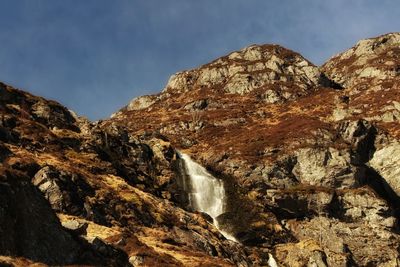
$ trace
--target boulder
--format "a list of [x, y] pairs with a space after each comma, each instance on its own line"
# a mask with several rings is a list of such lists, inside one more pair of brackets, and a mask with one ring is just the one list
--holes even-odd
[[41, 191], [50, 204], [53, 209], [58, 212], [64, 212], [73, 215], [82, 215], [86, 214], [85, 207], [84, 209], [85, 198], [94, 194], [94, 191], [89, 184], [87, 184], [83, 178], [78, 174], [71, 173], [67, 171], [60, 170], [52, 166], [46, 166], [37, 172], [32, 179], [32, 183]]

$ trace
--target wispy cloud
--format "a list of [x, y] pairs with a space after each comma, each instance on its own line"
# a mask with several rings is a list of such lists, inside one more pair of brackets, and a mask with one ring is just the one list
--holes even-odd
[[334, 54], [351, 46], [360, 39], [399, 30], [400, 2], [385, 0], [324, 1], [316, 0], [206, 0], [198, 1], [176, 0], [163, 1], [155, 0], [129, 0], [109, 1], [105, 0], [67, 1], [35, 0], [2, 0], [0, 4], [2, 15], [0, 19], [0, 79], [33, 92], [59, 101], [80, 113], [94, 119], [106, 117], [136, 96], [160, 91], [169, 76], [177, 71], [198, 66], [226, 53], [254, 43], [278, 43], [301, 53], [315, 63], [320, 64]]

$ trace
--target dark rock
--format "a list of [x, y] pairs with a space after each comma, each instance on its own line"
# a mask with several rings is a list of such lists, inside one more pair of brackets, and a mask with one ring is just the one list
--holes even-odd
[[81, 215], [85, 216], [85, 212], [84, 205], [86, 197], [92, 196], [94, 195], [94, 191], [90, 185], [86, 183], [84, 179], [77, 174], [71, 173], [65, 171], [59, 170], [52, 166], [48, 166], [43, 168], [33, 176], [32, 182], [43, 194], [55, 211], [62, 212], [73, 215]]
[[114, 264], [112, 265], [117, 266], [130, 266], [128, 258], [126, 254], [120, 250], [105, 243], [100, 239], [99, 238], [95, 238], [91, 243], [94, 250], [96, 251], [103, 256], [113, 259]]
[[17, 177], [9, 173], [4, 173], [0, 175], [2, 180], [0, 184], [0, 237], [0, 254], [3, 255], [25, 257], [32, 260], [46, 263], [52, 265], [60, 265], [78, 263], [82, 247], [73, 237], [63, 230], [57, 218], [54, 213], [48, 205], [47, 202], [35, 188], [28, 183], [24, 181], [26, 178]]
[[6, 158], [12, 154], [11, 152], [4, 144], [0, 143], [0, 162], [3, 162]]
[[31, 111], [35, 120], [49, 127], [56, 127], [62, 129], [69, 129], [75, 131], [79, 131], [79, 128], [75, 125], [76, 121], [70, 112], [65, 108], [57, 103], [53, 102], [38, 101], [31, 106]]
[[202, 99], [188, 104], [184, 107], [185, 109], [194, 111], [197, 110], [201, 110], [206, 109], [209, 104], [209, 100], [207, 99]]
[[68, 220], [62, 222], [62, 226], [67, 229], [73, 232], [78, 235], [85, 235], [87, 234], [86, 229], [87, 231], [88, 224], [86, 223], [82, 223], [75, 220]]
[[339, 124], [338, 129], [339, 133], [345, 141], [351, 143], [353, 150], [353, 164], [361, 164], [366, 162], [370, 160], [375, 150], [374, 144], [377, 133], [376, 129], [370, 122], [363, 120], [356, 121], [345, 121]]

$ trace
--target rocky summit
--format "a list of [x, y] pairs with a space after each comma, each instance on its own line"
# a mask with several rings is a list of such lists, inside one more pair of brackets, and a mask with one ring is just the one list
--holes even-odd
[[230, 266], [400, 266], [400, 33], [392, 33], [358, 42], [353, 48], [333, 57], [319, 68], [299, 54], [278, 45], [253, 45], [229, 54], [200, 67], [173, 75], [159, 94], [137, 97], [107, 120], [91, 122], [56, 103], [0, 83], [0, 266]]

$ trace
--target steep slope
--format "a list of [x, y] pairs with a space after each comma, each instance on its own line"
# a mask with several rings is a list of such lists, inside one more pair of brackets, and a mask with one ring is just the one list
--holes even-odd
[[338, 104], [334, 113], [334, 118], [337, 120], [348, 118], [364, 118], [371, 121], [375, 121], [384, 128], [390, 131], [390, 134], [398, 138], [400, 137], [400, 127], [398, 122], [400, 117], [400, 107], [399, 103], [400, 87], [400, 45], [400, 33], [392, 33], [374, 38], [363, 40], [359, 42], [352, 48], [335, 56], [323, 65], [321, 69], [326, 75], [347, 89], [343, 93], [343, 97], [346, 101]]
[[126, 125], [131, 133], [142, 134], [157, 132], [167, 137], [173, 146], [192, 156], [223, 181], [228, 190], [228, 212], [219, 218], [220, 223], [232, 232], [245, 245], [251, 247], [264, 247], [275, 255], [281, 264], [295, 266], [316, 262], [318, 266], [381, 265], [394, 264], [398, 258], [399, 174], [399, 104], [400, 99], [396, 66], [400, 64], [397, 51], [400, 46], [397, 33], [361, 41], [353, 48], [331, 59], [319, 69], [296, 53], [276, 45], [252, 46], [230, 54], [198, 68], [173, 75], [161, 94], [136, 98], [127, 106], [101, 125]]
[[[398, 54], [400, 35], [395, 33], [361, 41], [354, 47], [332, 58], [319, 69], [297, 53], [276, 45], [251, 45], [198, 68], [173, 75], [160, 94], [136, 98], [110, 119], [92, 123], [76, 115], [59, 104], [0, 83], [0, 265], [27, 266], [34, 263], [49, 265], [133, 266], [270, 266], [276, 261], [281, 266], [396, 266], [399, 260], [400, 172], [399, 76], [396, 68], [400, 65]], [[196, 210], [192, 200], [194, 187], [187, 178], [205, 173], [218, 185], [223, 214], [210, 216]], [[189, 173], [183, 154], [188, 155], [206, 168], [196, 173]], [[227, 240], [215, 226], [231, 235], [237, 242]]]
[[187, 71], [180, 72], [172, 76], [168, 82], [162, 93], [157, 96], [145, 96], [134, 98], [124, 110], [138, 110], [146, 108], [157, 102], [164, 102], [173, 96], [198, 91], [207, 92], [208, 96], [228, 94], [250, 95], [267, 103], [283, 102], [285, 100], [292, 100], [304, 95], [309, 94], [315, 87], [318, 83], [330, 83], [320, 72], [318, 68], [298, 54], [294, 52], [277, 45], [263, 45], [265, 46], [252, 45], [242, 50], [231, 53], [199, 68]]
[[170, 200], [177, 187], [174, 170], [175, 152], [168, 142], [155, 135], [135, 136], [113, 125], [105, 128], [78, 117], [57, 103], [43, 99], [1, 84], [0, 89], [0, 167], [0, 237], [0, 263], [22, 266], [35, 262], [54, 265], [135, 266], [179, 266], [188, 265], [195, 266], [209, 263], [225, 266], [249, 262], [244, 254], [253, 252], [225, 239], [204, 215], [186, 212]]

